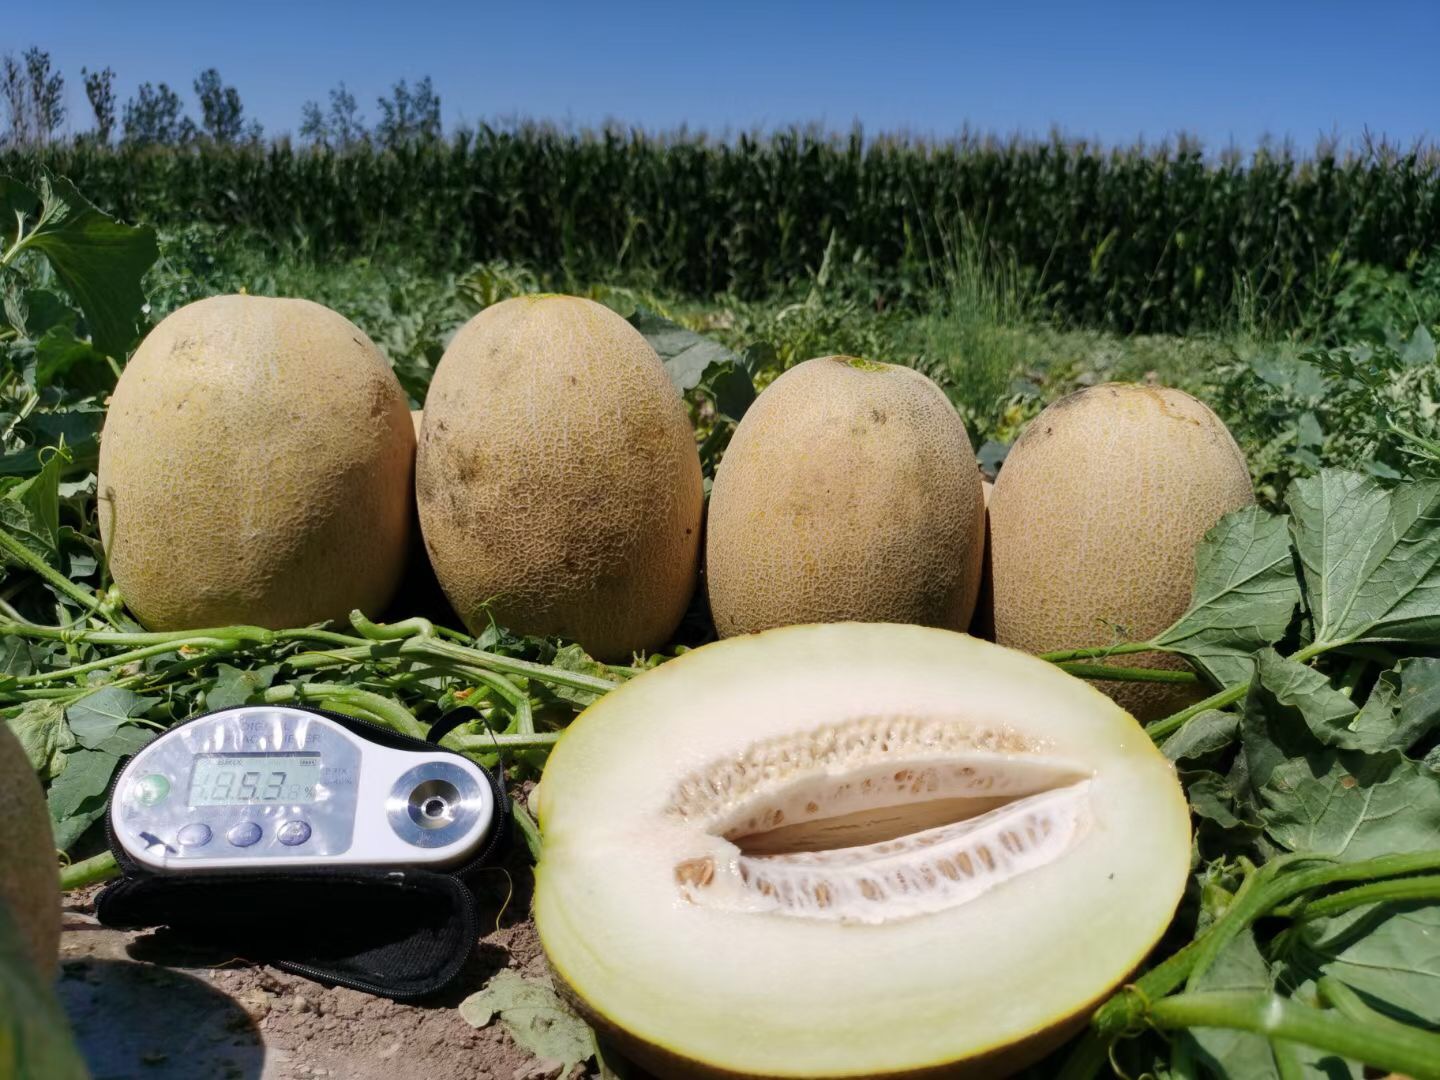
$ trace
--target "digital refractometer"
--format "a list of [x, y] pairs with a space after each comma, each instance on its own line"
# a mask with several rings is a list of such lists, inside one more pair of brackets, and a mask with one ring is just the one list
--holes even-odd
[[443, 749], [399, 749], [363, 735], [367, 726], [307, 709], [249, 704], [200, 716], [160, 735], [129, 760], [115, 781], [109, 810], [111, 835], [126, 854], [151, 871], [179, 872], [301, 867], [447, 867], [463, 863], [479, 849], [495, 819], [495, 796], [489, 776], [475, 763]]

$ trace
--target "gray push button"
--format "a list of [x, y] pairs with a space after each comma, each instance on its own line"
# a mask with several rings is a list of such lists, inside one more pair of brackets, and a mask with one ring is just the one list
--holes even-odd
[[209, 843], [212, 838], [212, 832], [209, 826], [203, 823], [192, 823], [185, 826], [179, 831], [177, 839], [183, 847], [202, 847]]
[[243, 822], [235, 825], [228, 831], [227, 837], [231, 845], [238, 847], [248, 847], [258, 842], [262, 834], [261, 826], [253, 822]]
[[287, 846], [297, 846], [306, 842], [311, 837], [311, 828], [308, 823], [302, 820], [290, 820], [282, 824], [277, 831], [277, 837], [281, 843]]

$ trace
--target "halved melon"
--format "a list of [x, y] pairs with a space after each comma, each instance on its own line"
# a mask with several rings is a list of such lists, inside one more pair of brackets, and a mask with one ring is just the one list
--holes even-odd
[[854, 623], [783, 628], [709, 644], [636, 678], [589, 708], [561, 738], [546, 768], [538, 801], [545, 849], [537, 873], [536, 922], [553, 969], [589, 1018], [643, 1066], [663, 1077], [887, 1077], [929, 1072], [961, 1076], [1003, 1075], [1040, 1057], [1082, 1024], [1090, 1009], [1140, 963], [1173, 917], [1188, 875], [1190, 832], [1187, 805], [1173, 770], [1134, 720], [1101, 693], [1043, 661], [957, 633], [913, 626]]

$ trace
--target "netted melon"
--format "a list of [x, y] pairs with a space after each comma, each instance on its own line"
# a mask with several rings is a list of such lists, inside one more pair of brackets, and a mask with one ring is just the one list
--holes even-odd
[[811, 359], [786, 372], [761, 394], [740, 422], [716, 473], [707, 522], [706, 576], [711, 612], [721, 637], [804, 622], [865, 621], [906, 622], [962, 630], [968, 626], [977, 600], [983, 546], [984, 514], [980, 480], [966, 427], [939, 387], [914, 369], [840, 356]]
[[0, 822], [5, 824], [0, 830], [0, 906], [7, 909], [38, 973], [48, 982], [56, 971], [60, 930], [60, 897], [58, 864], [44, 792], [24, 749], [5, 723], [0, 720]]
[[574, 639], [596, 658], [615, 661], [664, 645], [682, 618], [696, 584], [703, 494], [698, 450], [686, 410], [655, 351], [626, 320], [594, 301], [564, 296], [524, 296], [490, 306], [461, 328], [445, 352], [427, 395], [417, 458], [416, 490], [424, 539], [436, 574], [456, 612], [477, 632], [494, 619], [517, 632]]
[[[1001, 644], [1035, 652], [1143, 641], [1169, 626], [1186, 610], [1192, 594], [1195, 546], [1223, 515], [1255, 501], [1244, 457], [1222, 421], [1204, 404], [1177, 389], [1105, 383], [1054, 402], [1029, 424], [1004, 461], [989, 506], [995, 639]], [[1102, 681], [1096, 685], [1144, 721], [1166, 715], [1204, 694], [1202, 687], [1167, 683]], [[1181, 658], [1163, 653], [1139, 653], [1115, 658], [1117, 666], [1185, 668]]]
[[379, 618], [399, 582], [409, 541], [414, 438], [404, 392], [381, 352], [358, 327], [337, 313], [307, 300], [235, 295], [200, 300], [170, 314], [146, 337], [122, 373], [110, 403], [102, 435], [98, 476], [98, 515], [110, 568], [131, 611], [152, 631], [243, 624], [280, 628], [347, 618], [353, 608]]

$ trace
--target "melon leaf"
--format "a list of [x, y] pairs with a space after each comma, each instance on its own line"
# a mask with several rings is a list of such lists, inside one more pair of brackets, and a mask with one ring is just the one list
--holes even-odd
[[60, 534], [58, 486], [63, 467], [70, 459], [62, 447], [41, 455], [43, 462], [38, 471], [23, 481], [8, 479], [1, 481], [0, 508], [0, 523], [9, 528], [26, 548], [53, 565], [58, 561]]
[[496, 974], [483, 989], [465, 999], [459, 1007], [462, 1018], [475, 1027], [484, 1029], [498, 1017], [516, 1043], [538, 1057], [563, 1062], [567, 1069], [590, 1058], [594, 1053], [594, 1042], [590, 1028], [568, 1008], [551, 987], [507, 970]]
[[1256, 784], [1263, 784], [1274, 766], [1289, 758], [1302, 757], [1320, 745], [1332, 742], [1334, 732], [1345, 729], [1359, 711], [1351, 699], [1334, 688], [1324, 674], [1299, 662], [1281, 657], [1271, 648], [1257, 654], [1257, 676], [1246, 702], [1246, 713], [1242, 726], [1250, 775]]
[[1256, 680], [1247, 699], [1241, 725], [1245, 783], [1270, 839], [1286, 850], [1327, 855], [1345, 862], [1431, 848], [1440, 829], [1440, 778], [1396, 751], [1374, 754], [1336, 749], [1324, 741], [1335, 729], [1347, 726], [1358, 710], [1345, 696], [1332, 688], [1322, 674], [1267, 650], [1260, 654]]
[[89, 749], [107, 748], [107, 744], [129, 720], [143, 715], [162, 700], [156, 697], [143, 697], [121, 687], [107, 686], [67, 706], [66, 715], [70, 730], [81, 745]]
[[1290, 548], [1287, 518], [1252, 506], [1225, 515], [1197, 547], [1195, 581], [1190, 608], [1175, 624], [1152, 640], [1154, 644], [1184, 654], [1222, 685], [1244, 682], [1254, 671], [1253, 652], [1284, 638], [1301, 595]]
[[1440, 481], [1409, 481], [1388, 491], [1375, 479], [1350, 471], [1326, 470], [1314, 477], [1296, 481], [1288, 493], [1293, 541], [1301, 561], [1316, 646], [1327, 648], [1360, 641], [1432, 644], [1440, 637]]
[[206, 709], [215, 710], [244, 704], [262, 690], [269, 688], [279, 670], [279, 665], [269, 664], [250, 670], [242, 670], [228, 664], [218, 664], [217, 668], [218, 674], [213, 687], [206, 692]]
[[41, 657], [34, 645], [19, 636], [7, 635], [0, 638], [0, 676], [14, 677], [32, 673], [40, 663]]
[[64, 719], [64, 702], [42, 699], [24, 702], [8, 721], [10, 729], [20, 741], [32, 766], [43, 781], [52, 780], [61, 773], [66, 763], [65, 752], [76, 745], [76, 740]]
[[1429, 1025], [1440, 1024], [1440, 933], [1440, 904], [1383, 904], [1366, 905], [1332, 918], [1316, 919], [1302, 923], [1295, 933], [1289, 959], [1301, 970], [1315, 971], [1338, 978], [1399, 1021]]
[[1238, 734], [1239, 719], [1234, 713], [1211, 709], [1197, 715], [1166, 740], [1161, 751], [1172, 761], [1176, 762], [1197, 759], [1223, 749], [1232, 743]]
[[1335, 734], [1335, 743], [1343, 748], [1373, 751], [1393, 749], [1406, 750], [1440, 726], [1440, 660], [1429, 656], [1404, 659], [1394, 668], [1381, 674], [1364, 705], [1345, 731]]
[[67, 753], [64, 770], [50, 786], [47, 796], [57, 849], [68, 850], [105, 811], [109, 782], [119, 764], [119, 756], [108, 751], [79, 748]]
[[121, 357], [135, 338], [146, 300], [140, 282], [159, 255], [154, 228], [127, 226], [98, 211], [64, 178], [43, 176], [38, 194], [11, 178], [0, 178], [0, 205], [9, 210], [4, 238], [11, 253], [32, 249], [45, 254], [58, 278], [83, 312], [96, 348], [111, 356]]
[[698, 386], [709, 367], [720, 364], [738, 364], [739, 357], [723, 345], [696, 333], [642, 306], [637, 308], [627, 321], [642, 334], [660, 357], [677, 391], [683, 394]]

